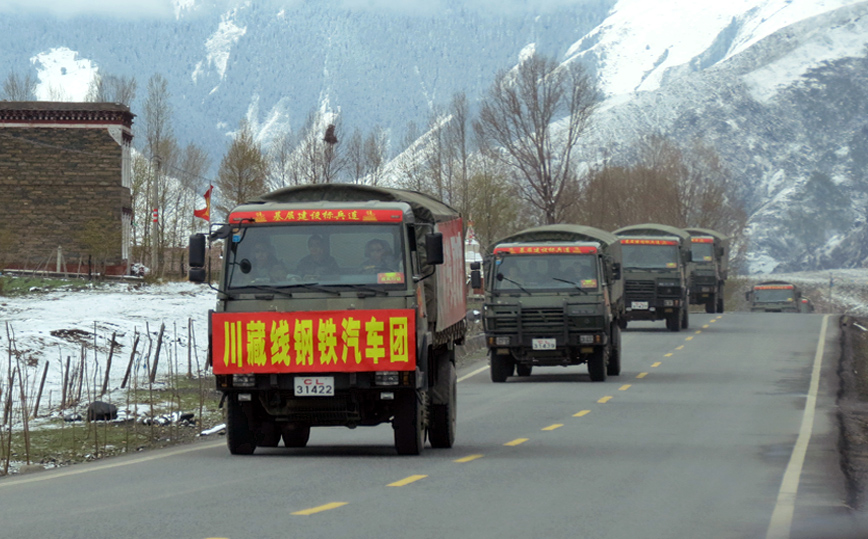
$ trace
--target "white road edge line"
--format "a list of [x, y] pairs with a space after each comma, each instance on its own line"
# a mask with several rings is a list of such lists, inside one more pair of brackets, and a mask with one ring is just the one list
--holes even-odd
[[484, 366], [469, 373], [457, 379], [457, 382], [461, 382], [470, 378], [485, 371], [489, 370], [489, 366]]
[[794, 513], [796, 496], [809, 442], [812, 434], [824, 347], [829, 313], [823, 319], [819, 340], [815, 356], [810, 385], [803, 417], [798, 437], [783, 477], [777, 500], [766, 535], [766, 539], [789, 539]]

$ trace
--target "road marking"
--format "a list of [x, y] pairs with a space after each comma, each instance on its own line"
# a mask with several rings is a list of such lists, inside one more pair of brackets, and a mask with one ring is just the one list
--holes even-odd
[[301, 515], [305, 516], [341, 507], [348, 504], [348, 502], [334, 502], [328, 504], [291, 513], [293, 515]]
[[707, 329], [711, 326], [708, 324], [706, 324], [702, 326], [703, 329]]
[[[24, 484], [61, 478], [76, 475], [95, 472], [118, 467], [133, 465], [187, 453], [214, 448], [225, 445], [225, 440], [213, 441], [214, 442], [198, 443], [191, 447], [186, 447], [178, 449], [165, 451], [158, 454], [127, 460], [120, 462], [113, 462], [80, 469], [72, 469], [56, 473], [52, 472], [47, 474], [44, 472], [28, 478], [18, 480], [12, 479], [5, 479], [0, 482], [0, 488]], [[78, 466], [86, 466], [82, 464]]]
[[693, 336], [689, 336], [684, 340], [689, 341], [691, 341], [693, 338]]
[[681, 345], [679, 346], [674, 350], [682, 350], [684, 347], [684, 345]]
[[485, 371], [489, 370], [489, 366], [485, 366], [478, 369], [461, 377], [457, 379], [457, 382], [461, 382], [472, 377]]
[[471, 455], [458, 459], [454, 460], [454, 462], [459, 463], [464, 463], [472, 461], [483, 457], [485, 455], [481, 454], [473, 454], [475, 455]]
[[606, 403], [614, 397], [610, 396], [606, 396], [596, 401], [599, 403]]
[[629, 384], [624, 384], [626, 385], [622, 385], [619, 389], [619, 391], [624, 391], [630, 388], [632, 386]]
[[573, 414], [573, 417], [582, 417], [590, 413], [590, 410], [582, 410], [575, 414]]
[[543, 431], [552, 431], [565, 425], [562, 424], [554, 424], [549, 426], [541, 429]]
[[418, 481], [427, 477], [427, 475], [412, 475], [406, 478], [389, 484], [386, 486], [393, 487], [400, 487]]
[[645, 377], [649, 374], [646, 372], [642, 372], [638, 374], [636, 378], [640, 379]]
[[695, 334], [701, 334], [701, 330], [697, 330], [696, 332], [695, 330]]
[[520, 438], [513, 440], [504, 444], [506, 446], [516, 446], [521, 444], [529, 440], [528, 438]]
[[656, 362], [651, 365], [652, 369], [653, 368], [659, 367], [662, 363], [660, 362]]
[[673, 355], [674, 354], [670, 352], [670, 353], [665, 354], [664, 357], [672, 357]]
[[823, 319], [819, 340], [815, 355], [810, 385], [799, 434], [784, 475], [766, 537], [768, 539], [789, 539], [794, 512], [795, 502], [802, 470], [808, 445], [812, 434], [821, 369], [827, 326], [827, 321], [830, 315], [826, 314]]
[[718, 319], [721, 319], [723, 315], [720, 315], [716, 317], [716, 321]]

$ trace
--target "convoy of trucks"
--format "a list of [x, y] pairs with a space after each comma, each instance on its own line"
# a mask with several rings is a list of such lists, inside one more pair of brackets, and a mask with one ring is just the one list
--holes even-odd
[[[398, 454], [420, 454], [426, 437], [434, 448], [452, 447], [456, 425], [456, 391], [455, 346], [463, 343], [466, 331], [464, 245], [462, 219], [456, 210], [426, 195], [411, 191], [355, 185], [327, 184], [280, 189], [231, 209], [227, 223], [212, 234], [211, 240], [222, 240], [223, 252], [216, 307], [210, 314], [210, 363], [226, 404], [227, 444], [232, 454], [251, 454], [257, 447], [306, 446], [311, 427], [392, 425]], [[205, 281], [205, 235], [194, 235], [190, 247], [191, 281]]]
[[691, 236], [692, 254], [692, 270], [689, 277], [690, 295], [690, 304], [705, 305], [706, 313], [724, 313], [724, 288], [728, 272], [729, 246], [729, 238], [713, 230], [702, 228], [688, 228], [684, 230]]
[[[216, 308], [209, 313], [209, 362], [225, 404], [228, 448], [232, 454], [252, 454], [257, 447], [305, 447], [312, 427], [392, 425], [397, 453], [419, 455], [427, 439], [433, 448], [449, 448], [455, 443], [457, 409], [455, 347], [464, 343], [467, 331], [466, 290], [484, 290], [482, 319], [492, 382], [503, 383], [512, 375], [530, 376], [534, 366], [566, 366], [586, 364], [592, 382], [621, 374], [621, 332], [631, 320], [665, 320], [669, 331], [687, 329], [689, 304], [704, 305], [707, 313], [723, 313], [730, 239], [714, 230], [645, 224], [623, 227], [612, 233], [589, 226], [563, 224], [528, 228], [497, 241], [485, 251], [484, 263], [471, 262], [470, 283], [466, 282], [463, 222], [458, 211], [425, 194], [407, 190], [344, 184], [285, 187], [232, 208], [226, 224], [212, 226], [212, 233], [191, 235], [189, 254], [191, 282], [212, 282], [211, 268], [205, 268], [207, 246], [222, 249]], [[813, 312], [813, 305], [793, 283], [769, 280], [755, 285], [745, 294], [753, 312]]]
[[[608, 232], [591, 227], [574, 225], [551, 225], [527, 229], [495, 242], [487, 253], [486, 261], [483, 318], [486, 342], [489, 351], [491, 381], [499, 383], [516, 373], [520, 376], [529, 376], [534, 366], [566, 366], [587, 363], [591, 381], [604, 381], [608, 375], [619, 375], [621, 370], [621, 347], [620, 322], [624, 316], [624, 288], [621, 276], [621, 246], [619, 238]], [[478, 268], [470, 280], [479, 281]]]
[[630, 320], [665, 320], [667, 328], [673, 332], [689, 328], [689, 282], [692, 243], [689, 234], [684, 230], [660, 224], [642, 224], [620, 228], [613, 233], [620, 237], [623, 253], [622, 270], [625, 282], [625, 315], [620, 326], [625, 329]]

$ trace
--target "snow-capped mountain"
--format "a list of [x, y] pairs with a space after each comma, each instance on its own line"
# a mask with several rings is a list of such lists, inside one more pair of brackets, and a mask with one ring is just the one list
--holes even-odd
[[39, 75], [39, 98], [81, 100], [94, 73], [137, 77], [140, 92], [132, 111], [140, 115], [148, 77], [157, 72], [168, 79], [178, 140], [201, 144], [218, 163], [230, 134], [244, 117], [257, 129], [262, 141], [300, 125], [314, 108], [340, 114], [342, 131], [387, 129], [395, 152], [411, 121], [424, 128], [434, 107], [445, 105], [456, 91], [464, 91], [472, 102], [481, 98], [498, 69], [513, 66], [528, 47], [568, 62], [580, 61], [594, 69], [605, 97], [584, 150], [590, 164], [604, 156], [628, 161], [633, 140], [652, 131], [685, 143], [699, 137], [715, 146], [740, 182], [750, 210], [751, 270], [760, 272], [859, 266], [866, 262], [868, 179], [862, 169], [868, 160], [867, 2], [851, 0], [731, 0], [724, 2], [677, 0], [552, 0], [497, 2], [488, 0], [372, 1], [348, 0], [164, 0], [125, 14], [120, 7], [105, 15], [92, 10], [49, 13], [0, 7], [0, 31], [5, 36], [0, 58], [7, 69]]

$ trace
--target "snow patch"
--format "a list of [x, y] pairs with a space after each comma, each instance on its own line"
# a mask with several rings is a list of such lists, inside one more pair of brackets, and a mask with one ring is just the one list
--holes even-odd
[[66, 47], [60, 47], [38, 54], [31, 58], [31, 63], [36, 67], [38, 80], [36, 91], [36, 98], [40, 101], [59, 101], [80, 102], [85, 101], [90, 83], [98, 72], [98, 68], [91, 60], [78, 58], [78, 53]]
[[221, 16], [221, 21], [216, 32], [206, 41], [206, 48], [208, 52], [205, 60], [198, 62], [192, 76], [192, 81], [197, 82], [199, 76], [204, 74], [206, 69], [213, 67], [221, 80], [224, 78], [232, 47], [247, 33], [247, 28], [236, 25], [234, 19], [238, 10], [234, 10]]

